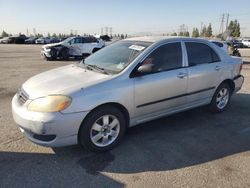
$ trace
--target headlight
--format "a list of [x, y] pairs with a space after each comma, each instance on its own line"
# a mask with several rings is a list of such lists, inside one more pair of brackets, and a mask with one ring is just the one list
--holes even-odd
[[28, 110], [30, 111], [43, 112], [58, 112], [63, 110], [67, 108], [71, 103], [71, 98], [67, 96], [59, 95], [53, 95], [49, 96], [38, 98], [32, 101], [31, 102], [28, 106]]

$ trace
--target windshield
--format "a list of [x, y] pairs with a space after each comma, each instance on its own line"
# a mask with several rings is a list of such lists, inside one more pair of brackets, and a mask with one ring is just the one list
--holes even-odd
[[149, 46], [153, 43], [148, 42], [136, 41], [125, 41], [127, 40], [123, 41], [116, 42], [108, 46], [97, 52], [85, 59], [84, 64], [86, 65], [90, 65], [98, 67], [105, 70], [106, 71], [112, 73], [118, 73], [120, 72], [126, 67], [143, 51]]
[[62, 42], [66, 43], [73, 39], [74, 38], [76, 37], [70, 37], [66, 39], [62, 41]]

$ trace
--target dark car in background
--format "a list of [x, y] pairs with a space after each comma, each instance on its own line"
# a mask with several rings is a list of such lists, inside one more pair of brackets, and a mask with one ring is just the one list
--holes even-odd
[[9, 44], [7, 43], [18, 44], [24, 44], [26, 39], [28, 38], [24, 35], [22, 34], [18, 34], [20, 35], [8, 36], [10, 37], [4, 37], [4, 38], [0, 40], [0, 43]]
[[234, 47], [240, 48], [244, 48], [244, 47], [243, 43], [239, 40], [233, 39], [235, 40], [228, 40], [225, 42], [229, 45], [236, 46]]
[[35, 42], [37, 38], [35, 37], [30, 37], [25, 40], [25, 44], [35, 44]]

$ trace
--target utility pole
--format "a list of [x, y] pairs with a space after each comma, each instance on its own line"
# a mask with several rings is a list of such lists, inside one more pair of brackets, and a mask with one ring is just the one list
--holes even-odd
[[105, 30], [105, 35], [108, 35], [108, 27], [106, 25]]
[[33, 28], [33, 33], [35, 37], [36, 35], [36, 28]]
[[101, 35], [103, 35], [103, 27], [101, 27]]
[[225, 18], [225, 14], [223, 12], [221, 22], [221, 29], [223, 35], [224, 32], [224, 26]]
[[226, 31], [228, 28], [229, 16], [229, 12], [227, 15], [226, 22]]
[[203, 26], [203, 22], [201, 22], [200, 35], [202, 32]]
[[226, 29], [225, 34], [226, 32], [226, 37], [227, 39], [230, 35], [229, 31], [230, 32], [228, 29], [229, 15], [229, 13], [227, 13], [226, 20]]
[[111, 28], [110, 26], [109, 31], [110, 36], [112, 36], [112, 26]]

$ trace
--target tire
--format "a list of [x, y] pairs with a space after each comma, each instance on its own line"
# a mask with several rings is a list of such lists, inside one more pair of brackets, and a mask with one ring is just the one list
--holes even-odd
[[57, 50], [54, 48], [52, 48], [50, 52], [51, 56], [50, 60], [56, 60], [57, 56]]
[[80, 128], [78, 136], [79, 143], [83, 146], [88, 150], [94, 152], [104, 152], [110, 150], [116, 146], [121, 140], [124, 135], [126, 128], [126, 121], [124, 116], [122, 112], [118, 109], [112, 106], [108, 105], [98, 108], [89, 114], [85, 120], [83, 122]]
[[62, 60], [68, 60], [69, 57], [68, 52], [68, 48], [65, 47], [61, 49], [60, 56]]
[[225, 110], [228, 106], [230, 102], [232, 92], [232, 88], [226, 83], [222, 83], [217, 89], [215, 92], [211, 102], [209, 106], [210, 111], [213, 113], [219, 113]]

